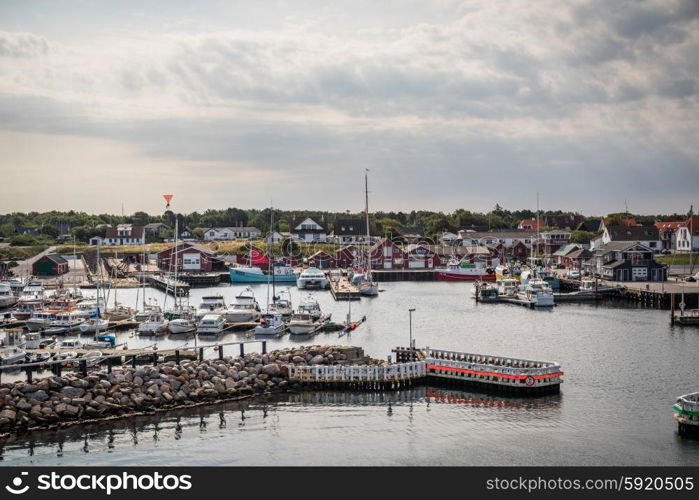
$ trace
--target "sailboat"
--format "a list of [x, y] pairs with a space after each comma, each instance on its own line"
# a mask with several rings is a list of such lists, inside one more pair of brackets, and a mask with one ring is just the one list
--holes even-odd
[[[255, 326], [254, 333], [257, 335], [277, 335], [284, 331], [286, 326], [284, 322], [282, 312], [276, 308], [277, 297], [275, 295], [274, 284], [275, 274], [272, 272], [267, 275], [268, 280], [267, 285], [267, 299], [266, 310], [262, 313], [259, 325]], [[273, 233], [274, 229], [274, 213], [272, 208], [270, 231], [270, 237]], [[269, 247], [269, 260], [270, 266], [273, 266], [273, 253]], [[270, 285], [272, 288], [272, 304], [270, 304]], [[269, 245], [271, 245], [271, 236], [270, 241]]]
[[352, 281], [357, 287], [361, 295], [366, 296], [374, 296], [378, 295], [378, 283], [373, 281], [371, 271], [370, 238], [370, 230], [368, 206], [368, 169], [365, 170], [365, 206], [366, 228], [366, 240], [365, 244], [366, 248], [366, 253], [364, 265], [365, 267], [365, 272], [354, 276]]

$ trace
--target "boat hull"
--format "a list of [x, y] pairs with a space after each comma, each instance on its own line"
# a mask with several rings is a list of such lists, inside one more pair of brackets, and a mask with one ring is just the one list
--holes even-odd
[[496, 281], [496, 275], [486, 273], [482, 274], [470, 273], [462, 273], [451, 271], [439, 271], [435, 270], [435, 279], [443, 281]]
[[[232, 268], [229, 271], [231, 283], [266, 283], [272, 280], [272, 277], [266, 274], [249, 273], [243, 270]], [[275, 283], [296, 283], [297, 279], [297, 275], [291, 274], [293, 275], [275, 275], [274, 278]]]

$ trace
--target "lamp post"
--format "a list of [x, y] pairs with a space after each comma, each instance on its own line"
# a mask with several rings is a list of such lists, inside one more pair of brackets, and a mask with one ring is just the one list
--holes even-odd
[[410, 359], [412, 362], [414, 354], [413, 348], [412, 329], [412, 314], [415, 310], [415, 308], [409, 308], [409, 335], [410, 341], [409, 345], [410, 349]]

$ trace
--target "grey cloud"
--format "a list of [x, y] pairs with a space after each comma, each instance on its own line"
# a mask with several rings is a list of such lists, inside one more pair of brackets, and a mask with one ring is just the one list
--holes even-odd
[[0, 32], [0, 56], [6, 56], [20, 58], [28, 58], [46, 54], [49, 52], [50, 48], [48, 41], [44, 38], [30, 33], [18, 33]]

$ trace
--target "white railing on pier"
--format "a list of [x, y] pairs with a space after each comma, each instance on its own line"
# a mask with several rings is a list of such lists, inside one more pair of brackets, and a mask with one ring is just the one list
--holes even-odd
[[400, 363], [388, 365], [323, 365], [289, 366], [289, 377], [294, 377], [304, 383], [379, 383], [394, 382], [418, 379], [426, 376], [427, 371], [425, 362], [417, 361], [416, 362]]
[[531, 387], [560, 384], [563, 373], [558, 363], [537, 361], [522, 359], [424, 348], [424, 352], [427, 366], [430, 376], [475, 380], [482, 383], [513, 386], [525, 385]]

